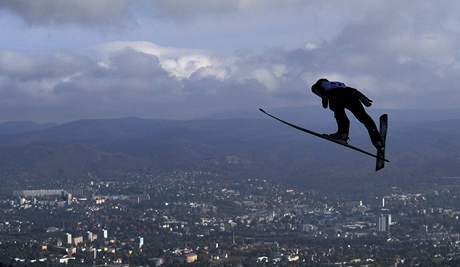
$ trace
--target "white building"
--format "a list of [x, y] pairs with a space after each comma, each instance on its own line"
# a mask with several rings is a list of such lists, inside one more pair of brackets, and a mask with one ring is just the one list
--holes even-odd
[[66, 233], [67, 240], [67, 244], [71, 245], [73, 240], [72, 238], [72, 234], [68, 233]]
[[392, 223], [392, 221], [391, 214], [382, 214], [379, 216], [378, 223], [378, 231], [381, 232], [385, 232], [389, 230]]
[[144, 244], [144, 238], [143, 237], [139, 237], [139, 249], [143, 249], [142, 248]]

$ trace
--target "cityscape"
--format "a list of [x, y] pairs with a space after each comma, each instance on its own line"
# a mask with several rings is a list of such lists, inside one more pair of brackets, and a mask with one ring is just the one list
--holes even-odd
[[158, 267], [304, 267], [460, 267], [460, 1], [277, 0], [0, 0], [0, 229], [0, 267]]
[[46, 189], [42, 188], [18, 190], [2, 196], [1, 202], [0, 243], [0, 262], [7, 266], [58, 266], [62, 265], [77, 266], [316, 266], [434, 266], [455, 265], [460, 263], [460, 194], [460, 186], [436, 186], [418, 191], [393, 187], [383, 194], [369, 193], [348, 197], [297, 188], [271, 182], [260, 177], [242, 181], [226, 180], [213, 173], [196, 171], [192, 172], [176, 172], [161, 176], [128, 174], [125, 180], [113, 181], [95, 179], [87, 183], [75, 184], [62, 184], [60, 188]]

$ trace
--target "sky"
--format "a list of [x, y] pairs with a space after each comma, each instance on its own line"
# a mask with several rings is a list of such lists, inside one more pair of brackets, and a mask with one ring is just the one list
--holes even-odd
[[148, 118], [179, 119], [200, 118], [224, 113], [284, 107], [321, 106], [320, 101], [308, 89], [319, 78], [341, 81], [360, 90], [374, 101], [374, 108], [407, 109], [429, 109], [458, 108], [460, 100], [460, 1], [410, 0], [405, 1], [385, 0], [218, 0], [76, 0], [66, 1], [44, 0], [0, 0], [0, 110], [0, 121], [25, 120], [59, 122], [85, 118], [143, 117]]

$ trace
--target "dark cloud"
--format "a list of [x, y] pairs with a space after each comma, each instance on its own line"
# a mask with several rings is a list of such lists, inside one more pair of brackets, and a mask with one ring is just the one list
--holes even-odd
[[[109, 117], [132, 116], [179, 118], [187, 118], [203, 116], [216, 112], [254, 108], [262, 104], [284, 104], [283, 96], [277, 101], [278, 87], [276, 72], [265, 60], [258, 61], [257, 57], [242, 59], [235, 63], [223, 63], [215, 68], [222, 68], [229, 72], [224, 78], [214, 72], [214, 67], [202, 67], [197, 69], [189, 76], [185, 78], [175, 76], [173, 72], [165, 70], [156, 56], [125, 49], [121, 51], [112, 52], [106, 57], [96, 59], [85, 56], [69, 55], [51, 56], [47, 58], [37, 58], [10, 52], [0, 53], [0, 71], [0, 84], [1, 92], [0, 119], [30, 119], [65, 120], [87, 117]], [[274, 75], [272, 80], [263, 76], [258, 78], [251, 69], [251, 65], [256, 69], [267, 68], [267, 77]], [[18, 62], [20, 57], [23, 62]]]
[[[277, 0], [170, 0], [76, 0], [69, 1], [39, 0], [30, 1], [26, 0], [15, 0], [13, 1], [0, 1], [0, 9], [8, 10], [22, 18], [31, 25], [64, 24], [68, 23], [86, 25], [114, 24], [119, 26], [120, 20], [125, 21], [131, 20], [135, 22], [139, 17], [152, 18], [159, 18], [178, 21], [209, 16], [213, 17], [225, 14], [245, 14], [249, 16], [279, 13], [282, 10], [289, 10], [290, 15], [305, 15], [305, 10], [313, 17], [320, 15], [334, 15], [342, 12], [349, 14], [351, 9], [361, 10], [362, 8], [367, 9], [372, 0], [364, 1], [351, 0], [346, 3], [340, 1], [328, 3], [320, 1], [286, 0], [281, 1]], [[323, 14], [324, 10], [330, 10]]]
[[150, 2], [151, 6], [153, 12], [160, 16], [184, 17], [186, 18], [192, 16], [209, 13], [218, 14], [232, 12], [237, 11], [239, 7], [239, 0], [216, 1], [210, 0], [184, 1], [178, 0], [158, 0]]
[[[231, 13], [248, 9], [276, 6], [283, 6], [272, 0], [257, 1], [249, 0], [225, 0], [221, 1], [207, 0], [196, 0], [192, 1], [174, 0], [76, 0], [69, 1], [39, 0], [30, 1], [26, 0], [16, 0], [14, 1], [0, 1], [0, 9], [8, 10], [21, 17], [30, 24], [50, 24], [69, 23], [86, 25], [109, 24], [118, 24], [119, 20], [123, 20], [129, 17], [131, 8], [135, 11], [142, 10], [143, 15], [147, 17], [157, 17], [178, 19], [181, 20], [201, 15], [211, 15], [227, 13]], [[295, 2], [299, 3], [299, 1], [287, 0], [286, 5]]]
[[[261, 106], [285, 106], [318, 104], [316, 98], [310, 94], [308, 88], [319, 76], [340, 80], [360, 89], [374, 99], [377, 107], [408, 107], [412, 108], [429, 107], [456, 107], [460, 92], [455, 85], [460, 82], [458, 74], [459, 66], [456, 50], [439, 52], [436, 48], [437, 40], [427, 40], [431, 45], [420, 44], [421, 39], [409, 40], [403, 36], [391, 36], [391, 32], [373, 33], [366, 25], [356, 24], [349, 28], [333, 42], [323, 44], [313, 49], [305, 48], [292, 50], [270, 49], [260, 53], [251, 53], [237, 56], [221, 57], [206, 65], [184, 52], [173, 59], [163, 58], [129, 49], [113, 51], [97, 57], [65, 54], [37, 57], [11, 52], [0, 53], [0, 119], [31, 119], [66, 120], [87, 117], [108, 117], [135, 116], [173, 118], [190, 118], [228, 111], [248, 110]], [[421, 51], [405, 50], [406, 45], [420, 46]], [[187, 68], [189, 75], [184, 76], [173, 68]], [[364, 41], [356, 37], [366, 33], [370, 40]], [[384, 45], [387, 43], [401, 43], [402, 48]], [[209, 60], [203, 54], [198, 60]], [[195, 62], [192, 69], [187, 62]], [[166, 65], [170, 60], [177, 65]], [[452, 59], [445, 63], [443, 57]], [[443, 47], [453, 45], [441, 43]]]
[[29, 24], [52, 24], [69, 23], [89, 25], [94, 24], [105, 24], [116, 23], [125, 16], [128, 10], [128, 0], [79, 0], [65, 1], [43, 0], [36, 0], [32, 1], [24, 0], [7, 1], [0, 1], [0, 9], [8, 10], [21, 17]]
[[[460, 15], [456, 13], [457, 2], [446, 2], [441, 6], [436, 2], [424, 0], [403, 2], [402, 1], [366, 1], [365, 7], [359, 6], [364, 1], [349, 1], [346, 7], [338, 1], [336, 7], [324, 4], [324, 1], [308, 1], [311, 17], [322, 17], [322, 22], [314, 25], [305, 25], [305, 31], [327, 30], [329, 26], [344, 22], [329, 38], [317, 38], [305, 39], [305, 45], [296, 49], [276, 48], [266, 48], [258, 52], [248, 52], [229, 55], [212, 56], [204, 51], [159, 47], [145, 41], [129, 45], [122, 42], [107, 47], [117, 48], [94, 56], [89, 54], [53, 53], [46, 55], [9, 51], [0, 52], [0, 120], [24, 119], [65, 120], [86, 117], [105, 117], [136, 116], [174, 118], [185, 118], [196, 117], [233, 110], [252, 109], [261, 106], [319, 105], [318, 100], [307, 91], [309, 86], [318, 78], [323, 77], [342, 81], [361, 90], [375, 100], [376, 107], [417, 108], [451, 108], [458, 107], [460, 92], [457, 87], [460, 82], [460, 53], [457, 49], [460, 43]], [[206, 1], [198, 1], [195, 8], [186, 1], [152, 1], [160, 13], [175, 17], [182, 13], [211, 14], [229, 13], [243, 10], [273, 8], [277, 4], [273, 2], [247, 1], [216, 1], [210, 4]], [[108, 12], [100, 18], [108, 18], [120, 13], [121, 8]], [[18, 10], [27, 9], [27, 6], [17, 6]], [[273, 30], [275, 22], [266, 26]], [[84, 17], [72, 17], [75, 22]], [[347, 16], [337, 11], [339, 7]], [[28, 12], [16, 11], [22, 15]]]

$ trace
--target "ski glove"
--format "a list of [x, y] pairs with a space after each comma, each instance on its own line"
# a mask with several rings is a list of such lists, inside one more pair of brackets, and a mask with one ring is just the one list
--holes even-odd
[[360, 97], [360, 99], [361, 103], [367, 107], [370, 107], [372, 105], [373, 101], [370, 99], [363, 95], [364, 96]]
[[360, 92], [356, 89], [354, 89], [354, 92], [355, 94], [363, 105], [367, 107], [370, 107], [372, 105], [373, 101]]
[[327, 97], [322, 97], [322, 105], [324, 109], [327, 109], [328, 107], [328, 101]]

